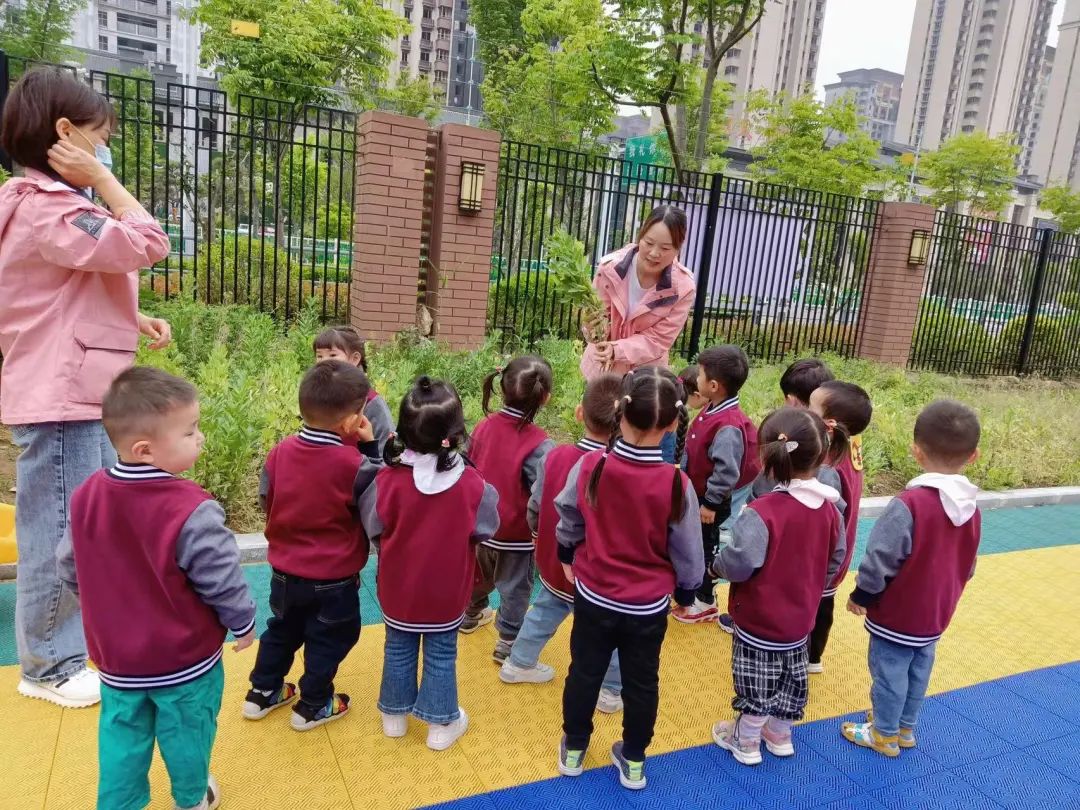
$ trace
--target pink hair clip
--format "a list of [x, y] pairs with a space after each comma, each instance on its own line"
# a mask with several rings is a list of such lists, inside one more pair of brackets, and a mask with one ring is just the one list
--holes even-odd
[[448, 438], [444, 438], [441, 442], [441, 447], [445, 449], [451, 448], [450, 447], [450, 442]]

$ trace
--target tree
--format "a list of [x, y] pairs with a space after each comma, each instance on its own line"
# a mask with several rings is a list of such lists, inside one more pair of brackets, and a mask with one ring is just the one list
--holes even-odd
[[862, 128], [852, 99], [842, 98], [827, 105], [818, 101], [811, 95], [792, 97], [782, 94], [771, 97], [763, 91], [750, 95], [747, 105], [752, 127], [761, 142], [750, 150], [755, 159], [749, 170], [754, 180], [855, 196], [863, 196], [880, 172], [875, 163], [878, 146]]
[[399, 74], [394, 86], [382, 91], [379, 106], [384, 109], [406, 116], [425, 119], [430, 124], [434, 124], [440, 111], [439, 101], [431, 81], [423, 75], [412, 80]]
[[1040, 200], [1041, 206], [1054, 215], [1058, 222], [1062, 231], [1066, 233], [1080, 233], [1080, 192], [1074, 192], [1066, 185], [1058, 185], [1045, 189]]
[[0, 49], [11, 55], [44, 62], [59, 62], [68, 58], [75, 52], [64, 43], [70, 36], [73, 17], [85, 4], [87, 0], [25, 0], [21, 8], [15, 8], [12, 4], [4, 3], [2, 25], [0, 29]]
[[983, 212], [998, 215], [1011, 200], [1016, 176], [1015, 162], [1020, 151], [1011, 134], [1003, 134], [992, 138], [984, 132], [957, 135], [944, 142], [937, 151], [924, 156], [920, 165], [923, 184], [934, 191], [928, 199], [931, 204], [955, 210], [959, 204], [966, 202]]
[[478, 51], [487, 73], [496, 72], [501, 65], [504, 55], [513, 54], [524, 38], [521, 22], [521, 17], [528, 0], [474, 0], [470, 5], [470, 20], [476, 29]]

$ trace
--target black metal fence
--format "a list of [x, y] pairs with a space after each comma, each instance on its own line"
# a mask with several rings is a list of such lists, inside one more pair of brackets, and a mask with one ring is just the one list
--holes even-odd
[[976, 375], [1036, 374], [1057, 377], [1080, 373], [1080, 238], [1052, 231], [939, 211], [935, 220], [923, 294], [909, 358], [911, 367]]
[[[171, 255], [143, 276], [143, 284], [168, 297], [185, 296], [210, 303], [246, 303], [285, 319], [294, 315], [313, 298], [323, 319], [346, 319], [348, 312], [356, 160], [354, 112], [311, 106], [299, 108], [282, 101], [249, 96], [228, 99], [220, 90], [175, 83], [155, 82], [151, 77], [70, 69], [111, 100], [119, 121], [110, 144], [114, 158], [114, 172], [166, 229], [170, 237]], [[0, 100], [30, 65], [26, 60], [0, 55]]]
[[560, 303], [546, 260], [545, 239], [561, 225], [585, 244], [587, 258], [594, 264], [607, 253], [633, 241], [639, 225], [655, 205], [669, 202], [686, 210], [690, 229], [679, 259], [697, 276], [697, 293], [693, 313], [673, 349], [691, 358], [704, 346], [722, 342], [740, 343], [750, 355], [772, 362], [793, 351], [830, 351], [852, 355], [857, 344], [859, 310], [879, 204], [875, 201], [749, 182], [716, 174], [687, 173], [680, 184], [674, 168], [511, 142], [502, 146], [488, 318], [490, 327], [529, 343], [546, 333], [566, 337], [578, 334], [577, 313]]

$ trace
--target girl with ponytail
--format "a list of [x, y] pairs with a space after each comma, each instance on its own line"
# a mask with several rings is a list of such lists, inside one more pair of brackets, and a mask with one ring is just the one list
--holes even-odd
[[558, 554], [567, 580], [573, 584], [575, 617], [571, 637], [571, 663], [563, 697], [564, 732], [560, 750], [559, 772], [570, 777], [581, 773], [592, 730], [592, 717], [612, 654], [618, 651], [623, 679], [623, 738], [610, 749], [623, 786], [634, 790], [645, 787], [645, 751], [652, 738], [659, 698], [658, 683], [659, 658], [672, 594], [682, 610], [691, 603], [705, 573], [697, 497], [686, 475], [677, 467], [664, 462], [660, 445], [665, 433], [674, 432], [680, 454], [689, 419], [680, 382], [669, 370], [649, 366], [626, 373], [617, 401], [608, 445], [585, 455], [571, 470], [556, 501]]

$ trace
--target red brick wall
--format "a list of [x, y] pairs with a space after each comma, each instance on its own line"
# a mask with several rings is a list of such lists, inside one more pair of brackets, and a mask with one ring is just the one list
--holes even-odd
[[903, 366], [907, 364], [925, 276], [925, 266], [914, 266], [907, 264], [912, 232], [918, 228], [932, 233], [935, 208], [917, 203], [902, 203], [890, 202], [882, 205], [874, 238], [868, 270], [868, 276], [860, 313], [861, 325], [857, 353], [862, 358]]

